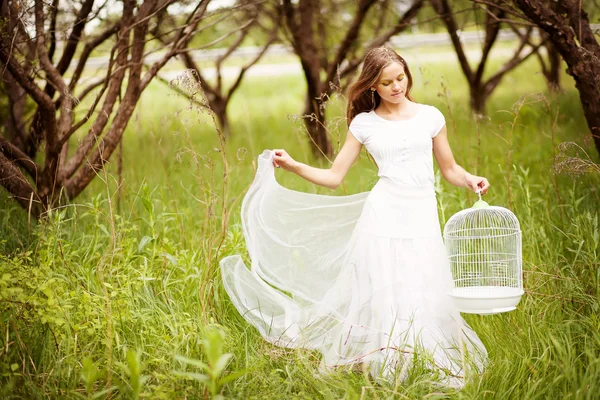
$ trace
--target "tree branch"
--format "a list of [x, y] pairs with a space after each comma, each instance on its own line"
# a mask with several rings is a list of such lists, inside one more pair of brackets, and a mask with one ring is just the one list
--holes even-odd
[[500, 29], [500, 24], [495, 18], [501, 18], [504, 14], [504, 10], [493, 9], [495, 10], [489, 10], [489, 12], [486, 16], [485, 27], [485, 36], [481, 58], [473, 79], [474, 82], [480, 82], [491, 50], [498, 36], [498, 33]]
[[84, 48], [80, 56], [75, 70], [69, 84], [69, 89], [72, 94], [79, 80], [84, 69], [88, 59], [93, 50], [103, 43], [109, 38], [117, 32], [118, 32], [121, 26], [121, 22], [118, 21], [106, 30], [89, 42], [85, 44]]
[[34, 162], [34, 161], [18, 148], [0, 136], [0, 153], [3, 153], [10, 161], [18, 163], [36, 182], [37, 180], [38, 171], [42, 169]]
[[153, 64], [145, 75], [141, 83], [140, 90], [143, 91], [160, 69], [176, 54], [179, 49], [183, 48], [188, 44], [192, 37], [198, 24], [202, 19], [211, 0], [202, 0], [197, 6], [193, 13], [188, 17], [189, 24], [185, 27], [179, 30], [175, 38], [172, 42], [169, 51], [164, 55], [162, 59]]
[[[527, 19], [520, 10], [511, 7], [507, 7], [503, 6], [496, 1], [492, 0], [470, 0], [477, 4], [483, 4], [487, 6], [491, 9], [491, 8], [495, 8], [503, 11], [508, 14], [521, 19]], [[502, 2], [506, 5], [506, 0]]]
[[276, 41], [278, 37], [277, 33], [279, 29], [279, 21], [274, 27], [270, 34], [269, 38], [259, 54], [242, 68], [236, 80], [230, 88], [226, 96], [226, 102], [228, 102], [232, 95], [239, 86], [247, 70], [258, 62], [266, 52], [271, 45]]
[[[83, 141], [78, 146], [75, 153], [65, 164], [59, 179], [63, 181], [68, 179], [77, 171], [103, 131], [113, 110], [114, 105], [120, 93], [127, 63], [129, 44], [129, 25], [133, 19], [133, 11], [135, 4], [130, 0], [126, 0], [124, 3], [123, 15], [117, 41], [111, 52], [109, 67], [107, 71], [108, 83], [108, 87], [102, 108]], [[74, 133], [75, 129], [71, 129], [62, 139], [62, 144]], [[114, 61], [118, 66], [113, 75], [112, 68]], [[92, 115], [88, 112], [88, 118]], [[77, 123], [76, 127], [81, 126]], [[116, 51], [116, 57], [113, 56]]]
[[442, 19], [446, 27], [460, 63], [463, 72], [469, 81], [473, 81], [473, 72], [470, 66], [459, 37], [457, 33], [458, 29], [454, 15], [447, 0], [430, 0], [432, 6], [436, 12]]
[[247, 35], [250, 27], [253, 22], [252, 20], [241, 27], [241, 28], [237, 30], [238, 36], [235, 41], [231, 44], [223, 54], [217, 58], [215, 65], [217, 72], [217, 86], [216, 90], [221, 93], [222, 89], [222, 79], [221, 68], [222, 62], [232, 54], [240, 45]]
[[298, 54], [302, 51], [298, 45], [300, 41], [298, 25], [296, 19], [296, 8], [292, 5], [291, 0], [283, 0], [282, 3], [286, 24], [290, 33], [291, 33], [292, 37], [290, 41]]
[[[91, 13], [94, 2], [94, 0], [85, 0], [77, 16], [71, 33], [68, 38], [60, 60], [55, 68], [61, 76], [65, 73], [69, 66], [75, 53], [77, 46], [81, 40], [81, 36], [89, 15]], [[54, 82], [48, 82], [45, 88], [45, 92], [51, 97], [53, 97], [56, 87], [64, 94], [59, 85]], [[68, 86], [69, 93], [72, 93], [72, 88], [71, 84], [75, 85], [76, 79], [74, 83], [73, 80]], [[61, 106], [62, 96], [57, 102], [57, 106]], [[54, 1], [58, 4], [58, 0]], [[79, 75], [75, 78], [79, 79]]]
[[56, 24], [58, 12], [59, 0], [53, 0], [53, 3], [51, 9], [50, 25], [49, 29], [50, 37], [50, 41], [49, 58], [52, 62], [53, 57], [56, 47]]
[[499, 70], [492, 76], [488, 80], [485, 85], [485, 89], [490, 93], [497, 86], [504, 75], [519, 65], [527, 59], [533, 54], [538, 52], [539, 48], [545, 44], [547, 39], [545, 39], [537, 45], [531, 49], [531, 51], [524, 56], [521, 57], [520, 54], [527, 42], [526, 40], [522, 40], [521, 44], [518, 49], [510, 60]]
[[18, 84], [8, 69], [5, 68], [2, 75], [2, 79], [4, 83], [6, 92], [8, 99], [9, 117], [7, 120], [5, 125], [9, 140], [19, 148], [24, 149], [25, 147], [26, 137], [25, 108], [27, 94], [23, 88]]
[[354, 18], [347, 31], [345, 36], [338, 49], [331, 63], [329, 64], [326, 75], [326, 82], [330, 82], [334, 80], [338, 67], [346, 57], [349, 50], [356, 41], [360, 32], [360, 29], [369, 10], [377, 0], [361, 0], [358, 5]]
[[209, 84], [201, 73], [201, 72], [197, 65], [190, 55], [186, 52], [180, 54], [183, 58], [183, 62], [187, 69], [190, 69], [194, 71], [194, 76], [200, 85], [201, 85], [202, 89], [208, 91], [211, 95], [215, 97], [219, 96], [219, 93]]
[[561, 2], [561, 6], [567, 9], [567, 15], [569, 19], [569, 23], [583, 47], [594, 54], [594, 56], [600, 59], [600, 46], [597, 41], [596, 37], [589, 24], [589, 19], [587, 13], [582, 7], [581, 0], [577, 1], [565, 1]]
[[526, 19], [522, 13], [517, 9], [514, 9], [509, 7], [505, 7], [501, 5], [497, 2], [493, 0], [472, 0], [474, 3], [486, 5], [490, 8], [489, 9], [493, 8], [501, 10], [508, 14], [521, 19]]
[[46, 151], [47, 155], [58, 150], [55, 147], [61, 134], [67, 133], [72, 124], [71, 102], [70, 93], [61, 75], [52, 64], [49, 59], [46, 47], [44, 29], [44, 21], [43, 4], [40, 0], [35, 3], [35, 21], [37, 40], [37, 50], [41, 66], [45, 72], [48, 80], [58, 87], [64, 99], [61, 104], [60, 115], [57, 125], [49, 126], [45, 129], [46, 135]]
[[11, 56], [7, 49], [6, 43], [2, 43], [0, 46], [0, 61], [7, 67], [11, 74], [19, 84], [36, 103], [39, 106], [49, 113], [55, 114], [55, 109], [51, 98], [39, 88], [18, 63], [15, 58]]
[[[325, 21], [325, 18], [317, 18], [317, 23], [318, 37], [321, 39], [318, 41], [320, 58], [320, 67], [323, 71], [327, 72], [329, 65], [329, 56], [331, 48], [328, 46], [329, 42], [328, 37], [328, 30], [326, 29], [326, 25], [329, 25], [329, 21]], [[324, 11], [319, 10], [319, 14]], [[332, 5], [332, 3], [329, 4]]]
[[[84, 189], [95, 176], [98, 170], [102, 168], [120, 141], [144, 86], [140, 76], [143, 65], [145, 39], [148, 29], [148, 23], [143, 24], [137, 24], [133, 30], [133, 40], [131, 50], [132, 67], [130, 69], [126, 91], [120, 104], [113, 121], [107, 133], [98, 144], [93, 153], [89, 158], [89, 162], [82, 166], [71, 178], [67, 179], [64, 186], [69, 198], [74, 198]], [[138, 19], [147, 21], [147, 16], [155, 12], [157, 0], [146, 0], [139, 8]], [[126, 0], [124, 4], [133, 8], [136, 0]], [[147, 73], [144, 78], [148, 77]]]
[[172, 82], [167, 80], [159, 75], [157, 75], [156, 78], [167, 86], [172, 90], [181, 95], [187, 98], [195, 105], [199, 106], [203, 108], [210, 109], [207, 105], [200, 101], [199, 101], [194, 97], [187, 93], [176, 85], [173, 85]]
[[[178, 55], [182, 53], [190, 52], [199, 50], [203, 50], [212, 47], [222, 41], [226, 39], [237, 32], [237, 30], [233, 30], [219, 37], [208, 43], [202, 45], [198, 47], [192, 47], [194, 48], [186, 47], [180, 48], [177, 50], [175, 50], [175, 54]], [[204, 30], [207, 27], [203, 27]], [[238, 28], [238, 30], [240, 29], [242, 28]]]
[[[104, 78], [98, 79], [84, 88], [81, 92], [76, 98], [78, 103], [81, 103], [85, 98], [89, 94], [95, 89], [103, 84], [105, 89], [106, 87], [107, 77], [105, 76]], [[103, 90], [98, 96], [98, 98], [102, 96]], [[95, 109], [95, 106], [90, 109]]]
[[368, 44], [368, 48], [378, 47], [383, 45], [393, 36], [401, 32], [409, 26], [411, 25], [411, 21], [416, 17], [418, 13], [424, 4], [424, 0], [414, 0], [411, 6], [399, 19], [395, 26], [390, 29], [385, 33], [376, 38]]
[[[408, 27], [416, 16], [424, 4], [424, 0], [415, 0], [410, 7], [399, 19], [395, 26], [391, 28], [367, 44], [366, 48], [372, 48], [382, 46], [393, 36], [399, 33]], [[344, 78], [355, 71], [361, 63], [362, 59], [360, 56], [354, 59], [349, 61], [345, 67], [340, 70], [335, 72], [337, 76], [336, 80], [332, 79], [329, 81], [333, 81], [339, 84], [339, 79]]]
[[0, 185], [5, 188], [12, 197], [25, 209], [28, 209], [32, 198], [36, 211], [40, 203], [41, 204], [33, 188], [27, 179], [19, 169], [15, 167], [9, 159], [0, 151]]

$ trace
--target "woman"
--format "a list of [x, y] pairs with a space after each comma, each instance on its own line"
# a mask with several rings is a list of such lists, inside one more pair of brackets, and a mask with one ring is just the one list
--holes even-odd
[[[251, 269], [247, 269], [239, 255], [222, 259], [221, 266], [225, 288], [239, 312], [259, 330], [265, 339], [279, 346], [317, 349], [323, 354], [322, 367], [367, 363], [373, 376], [388, 379], [405, 379], [416, 357], [444, 383], [459, 387], [463, 385], [466, 367], [470, 365], [481, 371], [487, 356], [484, 345], [463, 320], [447, 295], [451, 280], [437, 213], [432, 156], [432, 149], [444, 178], [454, 185], [486, 193], [490, 185], [486, 178], [472, 175], [456, 164], [448, 143], [444, 117], [435, 107], [415, 103], [410, 96], [412, 78], [405, 60], [390, 48], [380, 47], [367, 52], [359, 80], [350, 88], [347, 112], [350, 133], [330, 169], [319, 169], [297, 162], [284, 150], [265, 151], [260, 157], [256, 177], [242, 204], [242, 221], [249, 254], [252, 261]], [[364, 145], [379, 167], [379, 180], [371, 191], [348, 196], [327, 196], [296, 192], [280, 186], [274, 178], [273, 166], [293, 172], [315, 184], [331, 188], [337, 187], [359, 155]]]

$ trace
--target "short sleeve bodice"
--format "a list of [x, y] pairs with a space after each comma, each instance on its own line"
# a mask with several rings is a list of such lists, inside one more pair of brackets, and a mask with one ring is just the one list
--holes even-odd
[[444, 116], [438, 109], [432, 106], [420, 104], [417, 112], [412, 118], [404, 120], [388, 120], [379, 116], [373, 111], [360, 113], [352, 121], [349, 128], [350, 132], [365, 146], [376, 162], [379, 168], [378, 176], [392, 179], [399, 185], [409, 187], [428, 187], [433, 188], [434, 180], [432, 152], [433, 145], [432, 140], [439, 132], [445, 124]]

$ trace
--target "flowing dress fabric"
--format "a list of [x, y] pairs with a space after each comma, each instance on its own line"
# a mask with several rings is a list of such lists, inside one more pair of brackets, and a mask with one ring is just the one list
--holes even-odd
[[442, 115], [435, 107], [420, 105], [419, 112], [411, 119], [400, 121], [385, 120], [372, 112], [359, 114], [350, 124], [350, 132], [362, 143], [377, 162], [380, 178], [371, 191], [345, 196], [326, 196], [293, 191], [279, 185], [275, 178], [271, 151], [265, 150], [259, 157], [255, 178], [242, 203], [242, 226], [251, 263], [249, 270], [239, 255], [225, 257], [220, 264], [225, 288], [238, 311], [270, 342], [280, 346], [316, 349], [323, 354], [322, 364], [327, 367], [357, 363], [370, 363], [372, 375], [388, 378], [405, 376], [416, 354], [421, 355], [428, 368], [439, 371], [449, 384], [460, 387], [464, 384], [465, 367], [473, 366], [480, 372], [486, 363], [487, 355], [484, 345], [462, 318], [447, 293], [451, 283], [450, 271], [440, 230], [434, 186], [432, 139], [446, 123]]

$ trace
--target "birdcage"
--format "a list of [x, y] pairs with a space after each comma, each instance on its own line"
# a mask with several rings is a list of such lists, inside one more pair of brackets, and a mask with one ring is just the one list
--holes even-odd
[[465, 313], [484, 314], [495, 314], [514, 310], [523, 294], [521, 232], [519, 223], [515, 215], [506, 208], [488, 205], [479, 194], [479, 199], [472, 208], [462, 210], [450, 218], [444, 227], [444, 238], [453, 280], [453, 286], [448, 294], [453, 298], [458, 310]]

